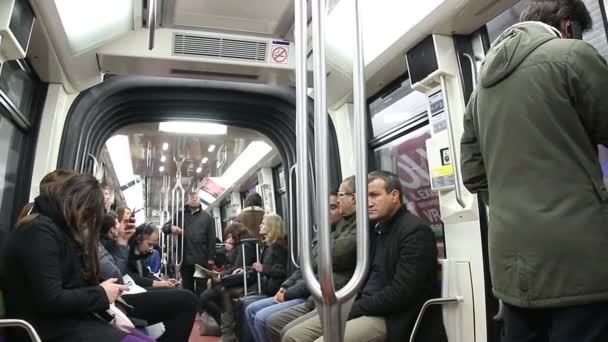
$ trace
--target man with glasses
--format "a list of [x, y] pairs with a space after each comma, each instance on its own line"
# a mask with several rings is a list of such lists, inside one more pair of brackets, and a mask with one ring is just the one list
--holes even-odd
[[[345, 285], [351, 277], [355, 269], [357, 256], [356, 251], [356, 200], [355, 177], [351, 176], [343, 181], [340, 186], [337, 195], [337, 201], [335, 204], [330, 202], [330, 218], [332, 221], [335, 216], [334, 206], [337, 205], [341, 218], [337, 225], [332, 237], [332, 257], [334, 286], [337, 290]], [[316, 316], [315, 304], [311, 297], [305, 303], [297, 305], [274, 314], [267, 320], [266, 327], [272, 341], [278, 341], [282, 335], [291, 328], [310, 317]], [[313, 260], [313, 267], [316, 272], [317, 263]], [[313, 253], [313, 258], [316, 258], [316, 253]], [[301, 284], [305, 289], [305, 284]]]

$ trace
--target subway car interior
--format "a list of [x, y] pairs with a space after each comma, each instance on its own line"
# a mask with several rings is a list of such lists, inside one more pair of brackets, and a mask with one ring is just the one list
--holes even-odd
[[[349, 310], [369, 271], [367, 193], [343, 189], [344, 182], [353, 174], [352, 189], [367, 189], [369, 171], [385, 170], [398, 176], [406, 209], [431, 228], [436, 242], [438, 295], [416, 310], [414, 326], [403, 341], [423, 341], [415, 334], [431, 309], [439, 310], [448, 342], [499, 342], [503, 331], [503, 304], [492, 292], [488, 239], [490, 207], [464, 187], [459, 166], [464, 110], [474, 91], [485, 56], [502, 32], [516, 23], [529, 0], [428, 0], [422, 1], [372, 0], [267, 0], [245, 1], [197, 0], [0, 0], [0, 253], [16, 228], [22, 209], [41, 195], [41, 180], [58, 168], [93, 175], [107, 192], [106, 211], [128, 208], [136, 225], [153, 225], [159, 229], [157, 246], [162, 266], [155, 281], [175, 281], [170, 287], [181, 288], [180, 271], [189, 230], [177, 236], [171, 226], [183, 226], [179, 220], [194, 193], [210, 219], [217, 255], [222, 254], [234, 238], [225, 234], [238, 220], [251, 194], [260, 194], [265, 228], [273, 214], [283, 219], [286, 276], [300, 271], [323, 320], [322, 336], [328, 341], [342, 341]], [[346, 195], [356, 195], [356, 268], [349, 283], [339, 291], [332, 286], [332, 271], [328, 196], [332, 190], [341, 202]], [[24, 330], [32, 341], [44, 341], [48, 331], [25, 319], [6, 314], [10, 302], [0, 282], [0, 342], [11, 342], [11, 330]], [[608, 59], [608, 1], [584, 0], [594, 25], [582, 37]], [[227, 341], [216, 334], [204, 334], [202, 313], [197, 311], [189, 341]], [[604, 183], [608, 187], [608, 147], [597, 146]], [[214, 282], [197, 281], [197, 295]], [[318, 240], [318, 257], [311, 257], [312, 239]], [[240, 336], [240, 341], [271, 341]], [[159, 337], [140, 328], [152, 339]]]

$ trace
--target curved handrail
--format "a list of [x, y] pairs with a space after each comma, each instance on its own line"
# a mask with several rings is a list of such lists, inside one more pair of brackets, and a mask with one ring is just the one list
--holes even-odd
[[0, 319], [0, 328], [13, 327], [18, 327], [22, 328], [26, 330], [31, 340], [35, 342], [41, 342], [41, 340], [39, 336], [33, 326], [29, 323], [23, 320], [13, 319]]
[[499, 305], [498, 312], [493, 316], [493, 320], [496, 321], [500, 321], [503, 319], [504, 315], [504, 305], [503, 301], [499, 299]]
[[289, 228], [290, 250], [291, 260], [293, 264], [296, 268], [300, 268], [299, 264], [296, 262], [295, 251], [294, 237], [295, 233], [295, 223], [297, 219], [294, 209], [294, 203], [293, 195], [296, 191], [293, 186], [293, 182], [295, 178], [295, 172], [297, 164], [295, 164], [290, 168], [289, 175], [289, 180], [288, 184], [289, 190], [289, 210], [290, 220], [289, 224], [290, 224]]
[[[181, 240], [181, 250], [179, 251], [176, 249], [171, 251], [174, 256], [173, 261], [176, 268], [176, 276], [179, 275], [180, 268], [183, 263], [184, 247], [185, 234], [186, 234], [184, 222], [185, 218], [185, 191], [181, 183], [181, 168], [186, 158], [182, 157], [180, 161], [174, 156], [174, 161], [176, 165], [176, 183], [172, 191], [172, 210], [173, 214], [172, 219], [172, 226], [181, 223], [182, 227], [181, 226], [182, 232], [181, 237], [174, 236], [170, 237], [173, 241], [171, 245], [173, 249]], [[181, 220], [178, 220], [178, 215], [181, 215]]]
[[475, 61], [475, 58], [471, 55], [467, 53], [463, 53], [462, 55], [469, 60], [470, 65], [471, 69], [471, 73], [473, 86], [474, 88], [476, 86], [478, 82], [477, 78], [478, 73], [477, 68]]
[[460, 177], [460, 166], [457, 161], [456, 154], [456, 144], [453, 129], [452, 118], [452, 114], [449, 107], [449, 102], [447, 99], [448, 94], [445, 76], [441, 74], [440, 79], [441, 87], [443, 92], [443, 96], [444, 106], [448, 114], [446, 122], [447, 120], [448, 141], [454, 173], [454, 177], [455, 183], [454, 187], [455, 191], [456, 199], [458, 203], [462, 208], [466, 208], [466, 205], [463, 200], [462, 190], [460, 184], [461, 184]]
[[310, 177], [307, 167], [308, 148], [306, 76], [307, 7], [305, 0], [297, 0], [295, 8], [296, 73], [296, 111], [297, 161], [298, 171], [297, 188], [299, 208], [298, 213], [300, 245], [302, 261], [301, 269], [306, 283], [313, 297], [322, 304], [320, 311], [324, 328], [324, 339], [328, 341], [342, 341], [346, 319], [354, 298], [365, 279], [369, 262], [367, 208], [367, 127], [365, 111], [365, 85], [362, 38], [360, 14], [360, 2], [355, 0], [356, 50], [354, 55], [353, 86], [355, 109], [355, 134], [360, 137], [356, 152], [356, 182], [357, 192], [365, 195], [357, 197], [357, 264], [354, 274], [345, 287], [336, 293], [333, 282], [329, 216], [328, 151], [328, 130], [326, 82], [325, 47], [326, 0], [312, 0], [313, 34], [313, 56], [315, 99], [314, 120], [316, 142], [315, 147], [315, 167], [316, 191], [315, 202], [321, 210], [317, 210], [318, 240], [318, 265], [319, 281], [312, 270], [310, 246], [311, 240], [310, 232], [311, 222], [309, 186]]
[[435, 305], [440, 305], [458, 303], [462, 302], [465, 298], [461, 296], [457, 296], [455, 297], [448, 297], [431, 299], [425, 302], [422, 307], [415, 322], [415, 324], [410, 335], [409, 342], [413, 342], [418, 329], [421, 323], [423, 315], [430, 306]]

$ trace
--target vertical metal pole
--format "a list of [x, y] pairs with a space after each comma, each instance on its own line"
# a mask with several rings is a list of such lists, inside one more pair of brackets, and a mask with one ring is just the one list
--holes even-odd
[[338, 342], [343, 340], [345, 322], [355, 297], [366, 278], [369, 259], [369, 237], [367, 218], [367, 128], [365, 105], [365, 84], [362, 37], [360, 16], [361, 10], [359, 1], [355, 1], [356, 47], [354, 54], [353, 88], [355, 107], [355, 135], [359, 137], [356, 152], [357, 219], [357, 264], [354, 274], [345, 287], [336, 294], [333, 284], [329, 215], [328, 152], [328, 124], [326, 98], [325, 38], [326, 0], [312, 0], [313, 16], [313, 48], [315, 99], [314, 122], [316, 143], [315, 148], [316, 203], [319, 209], [316, 213], [319, 230], [318, 240], [319, 255], [318, 260], [319, 281], [317, 281], [311, 267], [310, 236], [309, 177], [307, 165], [308, 149], [308, 141], [306, 101], [306, 32], [307, 28], [306, 1], [296, 0], [295, 12], [296, 68], [296, 118], [298, 176], [297, 183], [299, 205], [298, 216], [302, 263], [301, 267], [305, 281], [311, 293], [317, 302], [324, 329], [324, 340]]
[[243, 243], [241, 244], [242, 250], [242, 265], [243, 269], [244, 287], [244, 295], [246, 296], [248, 292], [247, 276], [246, 261], [246, 257], [245, 255], [246, 251], [245, 247], [245, 243]]
[[[261, 276], [260, 272], [256, 272], [257, 274], [258, 293], [262, 294], [261, 283]], [[257, 263], [261, 263], [260, 262], [259, 245], [256, 241], [256, 259]]]

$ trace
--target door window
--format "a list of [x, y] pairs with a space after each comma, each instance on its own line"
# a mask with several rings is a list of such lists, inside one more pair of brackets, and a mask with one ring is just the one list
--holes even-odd
[[431, 137], [429, 126], [425, 126], [388, 143], [375, 150], [375, 156], [379, 169], [393, 172], [398, 175], [403, 186], [405, 199], [407, 204], [408, 210], [418, 216], [429, 224], [435, 233], [437, 241], [438, 253], [439, 258], [445, 258], [445, 250], [443, 224], [441, 217], [438, 192], [431, 190], [429, 171], [427, 161], [426, 140]]

